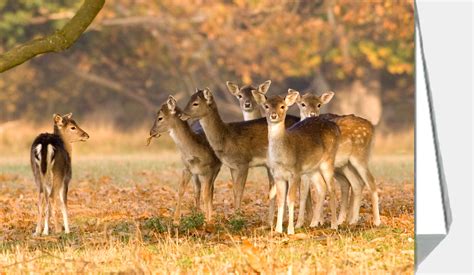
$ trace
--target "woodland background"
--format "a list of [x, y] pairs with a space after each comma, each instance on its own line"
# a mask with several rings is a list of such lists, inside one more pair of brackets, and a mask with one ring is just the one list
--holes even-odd
[[[338, 1], [185, 1], [109, 0], [90, 27], [66, 53], [43, 55], [0, 75], [0, 125], [21, 119], [37, 122], [49, 122], [53, 112], [72, 112], [80, 117], [125, 130], [150, 124], [149, 119], [170, 93], [174, 94], [182, 105], [195, 88], [209, 86], [219, 97], [226, 120], [241, 120], [237, 102], [226, 90], [225, 81], [230, 80], [242, 84], [258, 84], [268, 79], [272, 79], [271, 94], [284, 93], [288, 87], [320, 93], [330, 89], [337, 93], [328, 110], [339, 113], [353, 113], [369, 118], [382, 133], [408, 130], [413, 127], [414, 85], [413, 77], [414, 67], [414, 20], [412, 3], [404, 1], [375, 2], [342, 0]], [[72, 17], [83, 1], [63, 0], [0, 0], [0, 53], [40, 35], [52, 33]]]

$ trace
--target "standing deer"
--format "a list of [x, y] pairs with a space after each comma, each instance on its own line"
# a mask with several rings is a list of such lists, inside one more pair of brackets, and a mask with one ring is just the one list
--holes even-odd
[[[339, 146], [336, 156], [335, 164], [336, 170], [335, 176], [337, 180], [341, 185], [341, 210], [339, 214], [338, 223], [340, 224], [346, 220], [349, 192], [349, 183], [352, 191], [349, 205], [350, 209], [347, 218], [349, 224], [354, 224], [358, 222], [363, 187], [360, 183], [360, 178], [368, 186], [371, 193], [372, 201], [373, 222], [377, 227], [380, 223], [378, 203], [378, 195], [375, 180], [368, 166], [368, 163], [374, 130], [373, 125], [365, 119], [352, 115], [345, 115], [341, 116], [332, 114], [324, 114], [320, 115], [320, 109], [323, 105], [328, 103], [335, 94], [332, 92], [327, 92], [319, 96], [310, 93], [300, 96], [296, 101], [299, 108], [302, 119], [319, 116], [323, 118], [334, 122], [339, 128], [341, 133]], [[303, 204], [309, 191], [309, 187], [303, 188], [300, 204]], [[298, 223], [304, 222], [304, 208], [300, 208]], [[323, 194], [319, 196], [324, 196], [325, 190], [321, 190]]]
[[276, 187], [272, 189], [271, 196], [277, 195], [278, 210], [276, 232], [282, 232], [284, 205], [286, 199], [288, 206], [288, 234], [294, 234], [294, 209], [296, 198], [296, 193], [300, 183], [302, 175], [307, 175], [315, 185], [319, 178], [320, 173], [322, 176], [330, 195], [331, 221], [331, 229], [337, 229], [336, 202], [335, 189], [333, 185], [334, 163], [339, 140], [339, 130], [336, 124], [330, 121], [315, 117], [306, 119], [287, 129], [284, 123], [288, 107], [293, 105], [299, 96], [298, 92], [289, 90], [287, 97], [277, 96], [267, 99], [264, 94], [254, 91], [253, 94], [256, 101], [264, 107], [268, 126], [268, 162], [275, 180]]
[[177, 223], [180, 218], [181, 201], [188, 183], [191, 178], [193, 182], [196, 208], [200, 207], [201, 188], [203, 188], [203, 197], [206, 219], [208, 222], [212, 221], [212, 205], [214, 185], [215, 180], [221, 168], [221, 163], [214, 153], [208, 142], [202, 129], [193, 131], [186, 121], [179, 119], [182, 113], [177, 104], [175, 99], [170, 95], [166, 103], [162, 105], [156, 116], [153, 126], [150, 131], [150, 137], [158, 137], [162, 134], [167, 132], [171, 137], [180, 151], [182, 161], [184, 165], [181, 181], [178, 190], [178, 198], [174, 215], [174, 222]]
[[42, 235], [49, 235], [49, 222], [50, 212], [52, 209], [53, 223], [55, 232], [59, 232], [56, 216], [56, 201], [59, 197], [61, 211], [63, 216], [64, 228], [65, 233], [70, 233], [67, 210], [67, 195], [69, 183], [72, 175], [71, 159], [72, 147], [73, 142], [88, 140], [89, 135], [79, 127], [77, 123], [71, 118], [72, 113], [63, 116], [56, 114], [53, 115], [54, 125], [54, 134], [46, 133], [40, 134], [34, 141], [31, 147], [30, 158], [31, 156], [31, 165], [36, 185], [39, 191], [38, 200], [38, 216], [36, 229], [34, 235], [39, 235], [41, 231], [44, 212], [44, 227]]
[[[268, 144], [266, 119], [261, 119], [230, 123], [225, 123], [220, 116], [218, 110], [217, 106], [211, 91], [208, 88], [198, 91], [192, 95], [183, 112], [182, 119], [198, 119], [205, 133], [210, 145], [223, 164], [230, 168], [233, 184], [234, 202], [236, 210], [240, 210], [243, 193], [248, 173], [250, 167], [266, 166]], [[289, 117], [285, 123], [290, 124], [296, 123], [299, 119]], [[273, 217], [272, 209], [270, 208], [269, 219]]]
[[[239, 101], [240, 108], [242, 112], [245, 121], [257, 119], [264, 117], [261, 106], [257, 103], [252, 93], [254, 91], [258, 91], [263, 94], [267, 93], [271, 84], [271, 80], [267, 80], [256, 88], [251, 85], [244, 85], [240, 89], [238, 85], [229, 81], [225, 82], [229, 92], [236, 97]], [[302, 218], [306, 210], [310, 217], [312, 212], [311, 203], [311, 194], [307, 192], [306, 209], [303, 213]], [[274, 215], [274, 207], [275, 201], [273, 198], [270, 202], [270, 206], [269, 221], [271, 227]], [[268, 175], [270, 188], [272, 187], [274, 182], [271, 174], [269, 169], [266, 170]], [[291, 118], [291, 121], [296, 121], [300, 119], [290, 115], [286, 115]], [[301, 185], [306, 186], [307, 184], [307, 180], [303, 180]], [[293, 123], [289, 123], [285, 126], [290, 127], [294, 124]], [[300, 227], [304, 224], [297, 224], [297, 227]], [[300, 219], [297, 220], [300, 222]]]

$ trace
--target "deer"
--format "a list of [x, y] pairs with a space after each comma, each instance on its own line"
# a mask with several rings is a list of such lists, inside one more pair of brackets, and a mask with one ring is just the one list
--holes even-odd
[[[373, 223], [376, 227], [381, 224], [379, 213], [379, 201], [376, 183], [368, 165], [374, 131], [373, 125], [366, 119], [353, 115], [320, 114], [321, 107], [329, 102], [334, 97], [334, 92], [326, 92], [319, 96], [311, 93], [307, 93], [297, 98], [296, 102], [299, 109], [301, 118], [305, 119], [318, 116], [336, 123], [340, 130], [340, 143], [336, 155], [335, 165], [336, 171], [335, 175], [336, 179], [341, 185], [341, 209], [338, 220], [338, 224], [343, 223], [346, 219], [350, 225], [358, 223], [362, 196], [363, 184], [367, 185], [371, 193], [373, 219]], [[309, 186], [304, 188], [303, 187], [300, 204], [302, 205], [309, 191]], [[305, 209], [300, 207], [300, 211], [297, 224], [301, 224], [304, 220], [304, 213]], [[324, 196], [325, 191], [323, 188], [318, 196]], [[349, 185], [352, 191], [349, 203]], [[348, 202], [350, 206], [349, 215], [347, 212]], [[294, 93], [298, 91], [290, 90]], [[322, 207], [317, 210], [321, 211]]]
[[238, 85], [230, 81], [227, 81], [226, 84], [229, 93], [236, 97], [239, 101], [240, 108], [242, 112], [245, 121], [251, 120], [258, 119], [263, 117], [260, 106], [255, 100], [251, 92], [258, 89], [262, 93], [266, 94], [271, 84], [271, 80], [268, 80], [256, 87], [249, 85], [244, 85], [240, 89]]
[[278, 234], [283, 232], [283, 217], [285, 200], [288, 207], [288, 224], [287, 231], [289, 235], [294, 234], [294, 209], [296, 198], [296, 193], [303, 175], [308, 176], [314, 185], [318, 182], [321, 175], [329, 192], [329, 202], [331, 210], [331, 229], [338, 229], [337, 218], [336, 197], [333, 179], [335, 158], [339, 142], [339, 129], [334, 122], [317, 117], [308, 118], [287, 128], [284, 122], [289, 107], [293, 105], [299, 96], [298, 92], [290, 90], [285, 97], [275, 96], [267, 99], [264, 94], [254, 91], [253, 95], [257, 102], [264, 108], [268, 126], [268, 163], [275, 181], [275, 186], [270, 193], [270, 197], [276, 197], [278, 206], [277, 223], [275, 230]]
[[[248, 174], [249, 168], [254, 167], [267, 167], [267, 153], [268, 143], [266, 118], [229, 123], [225, 123], [220, 116], [216, 102], [212, 93], [208, 87], [202, 90], [198, 90], [192, 95], [183, 111], [182, 120], [197, 119], [201, 125], [210, 144], [216, 155], [224, 165], [230, 168], [231, 175], [233, 186], [233, 190], [235, 211], [240, 211], [242, 198]], [[296, 123], [300, 119], [288, 117], [285, 124], [291, 124]], [[271, 226], [273, 222], [273, 210], [270, 204], [269, 215], [269, 222]], [[269, 172], [269, 185], [272, 186], [272, 178]]]
[[[69, 185], [72, 175], [72, 167], [71, 163], [72, 151], [72, 143], [82, 141], [89, 139], [89, 135], [83, 130], [79, 126], [72, 118], [72, 113], [64, 115], [54, 114], [53, 117], [54, 124], [53, 133], [43, 133], [37, 136], [33, 142], [31, 147], [30, 154], [31, 166], [38, 192], [38, 213], [37, 224], [34, 236], [49, 234], [49, 222], [51, 211], [52, 211], [54, 231], [59, 233], [56, 213], [56, 201], [59, 199], [63, 220], [64, 230], [66, 234], [70, 233], [67, 208], [67, 197]], [[44, 218], [44, 227], [41, 234], [43, 220]]]
[[[261, 84], [257, 87], [250, 85], [245, 85], [239, 88], [239, 86], [233, 82], [227, 80], [226, 85], [229, 92], [238, 99], [240, 108], [244, 119], [244, 121], [252, 120], [262, 118], [264, 117], [261, 106], [257, 103], [251, 91], [258, 91], [263, 94], [267, 94], [268, 91], [271, 84], [271, 80], [267, 80]], [[308, 198], [306, 201], [306, 210], [301, 213], [303, 213], [302, 217], [304, 218], [304, 213], [307, 211], [310, 217], [312, 212], [311, 203], [311, 194], [307, 193]], [[274, 215], [274, 200], [270, 200], [270, 214], [269, 221], [271, 227]], [[270, 188], [273, 186], [273, 179], [269, 169], [266, 170], [268, 175]], [[289, 115], [286, 116], [291, 117], [291, 121], [296, 122], [299, 118]], [[306, 186], [307, 181], [303, 180], [302, 185]], [[290, 127], [294, 124], [292, 123], [288, 123], [287, 126]], [[297, 224], [297, 228], [302, 226], [302, 224]], [[300, 222], [300, 219], [297, 220]]]
[[212, 222], [212, 215], [213, 210], [212, 205], [214, 189], [214, 182], [221, 168], [221, 163], [210, 146], [202, 129], [197, 129], [193, 130], [189, 124], [181, 119], [182, 111], [177, 105], [176, 99], [170, 95], [166, 101], [157, 112], [154, 122], [149, 134], [151, 138], [159, 138], [163, 133], [168, 133], [176, 145], [180, 153], [183, 166], [180, 183], [178, 189], [178, 197], [173, 218], [174, 224], [178, 223], [181, 216], [181, 203], [188, 183], [192, 178], [194, 190], [195, 207], [200, 208], [201, 188], [203, 197], [205, 217], [207, 222]]

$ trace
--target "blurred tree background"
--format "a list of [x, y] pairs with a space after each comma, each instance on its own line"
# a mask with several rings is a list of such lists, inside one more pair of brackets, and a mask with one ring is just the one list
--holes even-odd
[[[382, 1], [372, 2], [347, 0], [305, 1], [214, 0], [200, 1], [178, 0], [115, 0], [108, 1], [91, 26], [69, 50], [63, 53], [43, 55], [0, 75], [0, 123], [21, 119], [43, 122], [50, 119], [53, 112], [72, 112], [81, 117], [127, 129], [151, 123], [152, 115], [169, 94], [174, 94], [182, 105], [197, 87], [210, 87], [219, 98], [222, 112], [228, 121], [241, 118], [237, 102], [226, 90], [225, 81], [229, 80], [242, 84], [256, 84], [272, 79], [271, 94], [283, 94], [289, 88], [320, 93], [329, 89], [335, 91], [336, 95], [328, 110], [337, 113], [354, 113], [368, 118], [383, 131], [398, 131], [413, 127], [414, 115], [414, 24], [413, 3], [409, 1]], [[70, 0], [0, 0], [0, 53], [38, 36], [52, 33], [71, 18], [83, 2]]]

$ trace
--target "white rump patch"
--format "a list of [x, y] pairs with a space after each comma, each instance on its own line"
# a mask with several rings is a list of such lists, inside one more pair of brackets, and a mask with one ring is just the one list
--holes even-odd
[[34, 149], [35, 161], [38, 166], [40, 166], [41, 160], [41, 154], [42, 144], [38, 144]]
[[54, 164], [53, 156], [54, 156], [55, 149], [52, 144], [48, 144], [47, 149], [47, 172], [51, 172], [51, 170]]

